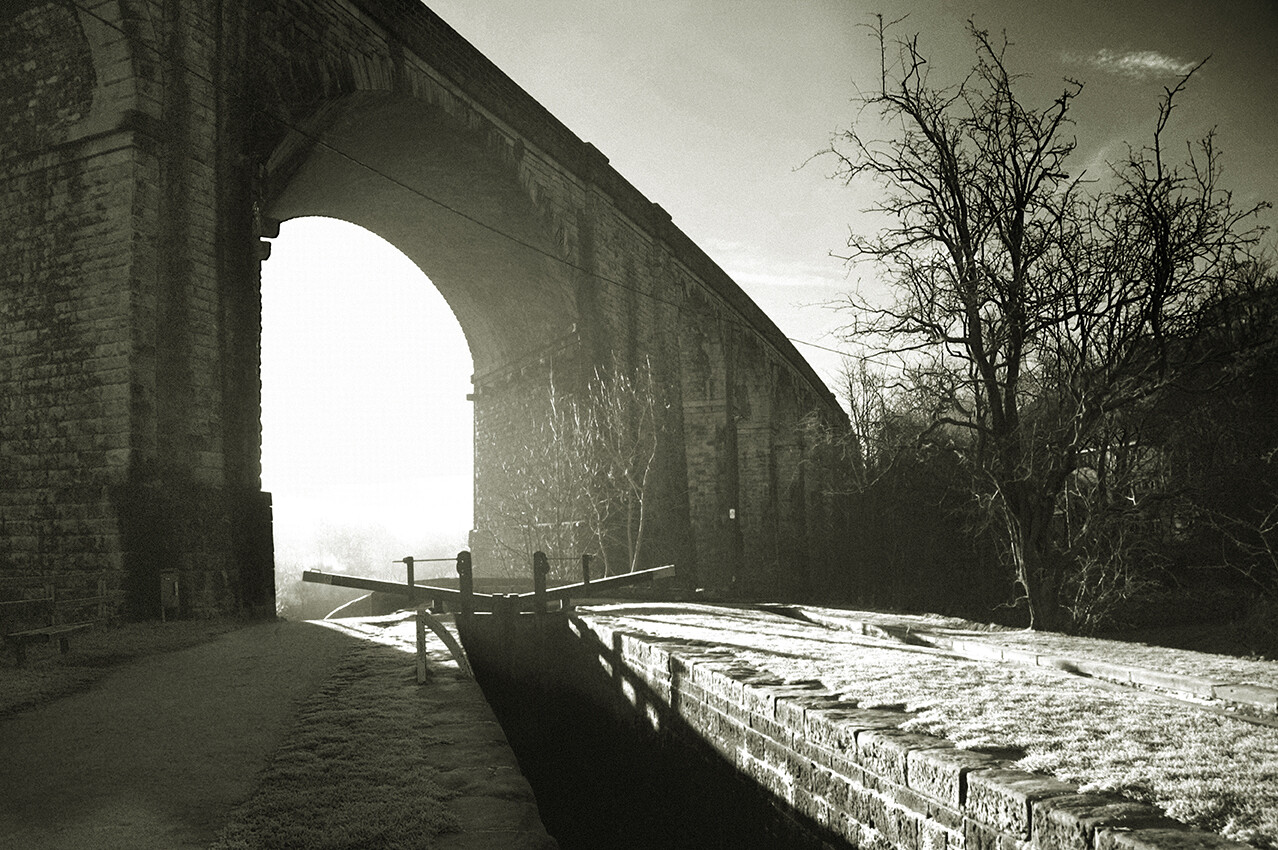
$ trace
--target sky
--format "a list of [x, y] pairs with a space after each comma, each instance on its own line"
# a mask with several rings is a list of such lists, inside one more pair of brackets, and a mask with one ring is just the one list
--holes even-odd
[[[1278, 0], [1031, 2], [1023, 0], [925, 0], [879, 5], [853, 0], [429, 0], [429, 6], [577, 135], [603, 152], [617, 171], [658, 205], [763, 308], [832, 387], [838, 382], [841, 314], [828, 306], [856, 287], [879, 287], [874, 268], [848, 267], [837, 257], [851, 229], [870, 230], [873, 188], [831, 181], [832, 161], [815, 155], [857, 118], [857, 89], [871, 89], [879, 77], [879, 54], [867, 25], [880, 10], [902, 35], [915, 33], [941, 79], [966, 72], [974, 57], [964, 22], [1009, 36], [1009, 66], [1026, 76], [1020, 90], [1031, 104], [1050, 104], [1067, 76], [1085, 84], [1072, 109], [1078, 143], [1072, 166], [1097, 175], [1130, 144], [1148, 141], [1162, 89], [1204, 58], [1168, 127], [1171, 139], [1190, 140], [1215, 127], [1228, 185], [1241, 206], [1278, 197]], [[418, 270], [380, 239], [347, 225], [305, 219], [285, 224], [264, 274], [264, 488], [275, 493], [278, 539], [320, 522], [382, 523], [408, 541], [427, 528], [465, 528], [470, 522], [470, 363], [457, 322]], [[375, 280], [384, 295], [356, 294], [350, 282]], [[1278, 230], [1278, 215], [1270, 210], [1261, 221]]]

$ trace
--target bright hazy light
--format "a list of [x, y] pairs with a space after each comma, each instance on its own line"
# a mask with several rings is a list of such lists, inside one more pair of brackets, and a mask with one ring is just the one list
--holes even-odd
[[462, 332], [447, 304], [419, 268], [386, 241], [362, 228], [334, 219], [306, 218], [285, 222], [262, 269], [263, 489], [273, 493], [277, 550], [313, 538], [321, 527], [382, 527], [409, 546], [447, 535], [457, 548], [465, 544], [472, 508], [472, 412], [467, 397], [472, 364]]

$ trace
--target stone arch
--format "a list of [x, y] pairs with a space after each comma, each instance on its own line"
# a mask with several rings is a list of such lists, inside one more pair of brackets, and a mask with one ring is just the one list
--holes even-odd
[[[60, 588], [97, 612], [64, 605], [66, 617], [157, 616], [163, 573], [180, 575], [182, 615], [271, 606], [271, 511], [260, 477], [260, 263], [274, 220], [312, 213], [344, 218], [382, 235], [418, 263], [444, 295], [464, 330], [475, 364], [476, 444], [513, 445], [527, 437], [528, 404], [556, 373], [560, 387], [597, 366], [631, 365], [651, 354], [672, 436], [660, 460], [651, 557], [680, 565], [709, 586], [788, 570], [775, 552], [788, 546], [765, 505], [744, 503], [753, 492], [813, 493], [814, 479], [793, 472], [806, 449], [774, 438], [800, 410], [840, 420], [838, 405], [787, 339], [730, 278], [649, 199], [418, 0], [280, 0], [274, 3], [105, 0], [92, 6], [18, 0], [0, 12], [0, 37], [20, 15], [47, 22], [49, 50], [83, 71], [72, 102], [18, 97], [0, 101], [0, 123], [30, 136], [0, 161], [0, 271], [6, 290], [7, 357], [0, 364], [0, 440], [7, 448], [0, 492], [0, 554], [17, 584], [0, 587], [0, 599], [38, 587], [43, 573], [56, 569]], [[798, 393], [792, 410], [770, 399], [773, 371]], [[0, 84], [21, 75], [27, 62], [0, 51]], [[795, 510], [791, 539], [816, 515]], [[486, 473], [476, 457], [476, 515]]]
[[110, 131], [130, 121], [132, 116], [145, 112], [158, 118], [159, 102], [140, 98], [140, 91], [144, 86], [144, 74], [135, 49], [135, 43], [144, 52], [158, 52], [158, 42], [149, 17], [144, 14], [126, 15], [126, 1], [101, 3], [92, 9], [76, 5], [76, 14], [92, 54], [96, 76], [91, 108], [77, 126], [71, 138], [82, 138]]
[[581, 318], [576, 303], [577, 281], [561, 240], [518, 178], [518, 157], [487, 142], [437, 106], [410, 97], [383, 92], [356, 92], [322, 104], [310, 119], [286, 136], [266, 160], [262, 204], [265, 216], [281, 221], [305, 215], [320, 215], [348, 220], [382, 236], [415, 262], [438, 288], [454, 312], [470, 345], [477, 375], [508, 367], [573, 333]]
[[101, 75], [100, 63], [94, 61], [90, 40], [74, 10], [61, 5], [24, 2], [14, 4], [0, 13], [0, 54], [8, 58], [0, 70], [0, 114], [9, 118], [0, 128], [0, 160], [64, 144], [80, 130], [93, 106], [94, 90]]
[[[261, 211], [267, 223], [314, 215], [343, 219], [375, 233], [394, 245], [421, 269], [445, 298], [462, 328], [474, 363], [475, 487], [476, 546], [483, 548], [491, 493], [505, 483], [503, 447], [527, 445], [552, 383], [571, 392], [584, 377], [584, 320], [579, 306], [580, 272], [569, 256], [565, 230], [523, 170], [524, 148], [423, 99], [387, 91], [356, 91], [323, 102], [289, 131], [267, 158], [261, 177]], [[481, 569], [490, 566], [478, 552]]]

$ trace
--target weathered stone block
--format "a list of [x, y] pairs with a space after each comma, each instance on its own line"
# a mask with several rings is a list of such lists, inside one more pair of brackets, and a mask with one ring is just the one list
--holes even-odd
[[906, 779], [909, 787], [936, 800], [945, 805], [957, 809], [963, 805], [966, 791], [966, 776], [970, 771], [1000, 767], [1000, 761], [989, 755], [951, 747], [938, 748], [923, 748], [911, 750], [907, 755]]
[[1212, 698], [1215, 683], [1208, 679], [1147, 669], [1133, 668], [1130, 674], [1131, 681], [1141, 686], [1165, 690], [1175, 693], [1186, 694], [1203, 698]]
[[807, 710], [814, 708], [842, 707], [847, 709], [855, 704], [844, 702], [833, 694], [812, 692], [804, 689], [796, 694], [779, 694], [774, 705], [774, 715], [776, 720], [790, 728], [797, 733], [802, 734], [804, 727], [804, 720]]
[[1123, 829], [1102, 827], [1097, 830], [1094, 846], [1096, 850], [1248, 850], [1250, 845], [1232, 841], [1218, 834], [1183, 827], [1174, 828]]
[[793, 736], [792, 730], [770, 718], [756, 713], [752, 713], [749, 720], [750, 727], [788, 746], [792, 746]]
[[963, 843], [966, 850], [1003, 850], [1000, 835], [996, 829], [969, 818], [965, 818], [963, 824]]
[[857, 821], [881, 833], [885, 833], [887, 828], [886, 823], [888, 817], [886, 801], [878, 794], [863, 788], [852, 785], [846, 805], [847, 809]]
[[952, 744], [932, 736], [904, 732], [894, 728], [877, 728], [858, 732], [856, 738], [858, 762], [867, 770], [891, 782], [903, 786], [907, 785], [907, 756], [912, 749], [931, 749], [952, 747]]
[[855, 753], [855, 742], [858, 726], [849, 722], [857, 716], [857, 709], [829, 708], [812, 707], [805, 711], [803, 732], [805, 741], [815, 746], [829, 749], [837, 752], [848, 751]]
[[1033, 651], [1017, 649], [1010, 647], [1001, 647], [1002, 660], [1029, 666], [1037, 666], [1039, 659], [1039, 655]]
[[1077, 786], [1051, 778], [1014, 770], [986, 769], [967, 773], [967, 793], [963, 809], [968, 816], [1018, 839], [1026, 840], [1030, 838], [1031, 807], [1034, 802], [1051, 797], [1077, 794]]
[[854, 752], [839, 750], [824, 746], [818, 746], [800, 738], [795, 740], [792, 745], [798, 755], [824, 768], [863, 783], [872, 784], [876, 781], [874, 777], [865, 773], [856, 761]]
[[919, 836], [920, 826], [923, 821], [923, 816], [905, 807], [897, 805], [889, 805], [886, 810], [886, 824], [885, 835], [895, 846], [909, 850], [916, 850], [919, 845]]
[[852, 708], [812, 708], [805, 710], [804, 725], [805, 739], [814, 745], [828, 747], [835, 750], [855, 752], [857, 736], [861, 732], [874, 729], [895, 729], [906, 719], [902, 713]]
[[903, 786], [881, 782], [877, 790], [887, 799], [895, 804], [947, 826], [955, 827], [962, 822], [957, 810], [950, 810], [935, 803], [928, 798]]
[[751, 713], [770, 719], [775, 716], [775, 709], [776, 695], [770, 680], [760, 679], [747, 682], [742, 692], [744, 708]]
[[963, 838], [962, 833], [941, 826], [930, 820], [921, 820], [918, 825], [918, 850], [960, 850], [963, 844]]
[[1278, 711], [1278, 689], [1256, 685], [1238, 684], [1218, 684], [1213, 687], [1211, 695], [1218, 699], [1256, 706], [1267, 711]]
[[796, 810], [810, 818], [819, 825], [826, 828], [830, 828], [832, 811], [831, 807], [827, 801], [821, 797], [815, 795], [807, 784], [801, 783], [796, 783], [794, 805]]
[[1109, 795], [1087, 794], [1046, 798], [1032, 804], [1032, 841], [1039, 850], [1092, 850], [1097, 830], [1103, 828], [1122, 830], [1154, 828], [1173, 828], [1178, 825], [1154, 807]]

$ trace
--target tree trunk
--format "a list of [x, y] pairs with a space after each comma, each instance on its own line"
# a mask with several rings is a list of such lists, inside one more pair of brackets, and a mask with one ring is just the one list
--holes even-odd
[[1062, 622], [1059, 595], [1062, 576], [1058, 559], [1051, 552], [1035, 552], [1018, 568], [1026, 594], [1030, 619], [1029, 628], [1033, 630], [1055, 631], [1060, 629]]
[[1054, 513], [1054, 500], [1028, 498], [1014, 501], [1006, 507], [1011, 514], [1009, 525], [1010, 543], [1018, 581], [1024, 589], [1030, 617], [1029, 627], [1033, 630], [1058, 630], [1061, 624], [1059, 595], [1062, 578], [1062, 565], [1059, 555], [1054, 551], [1051, 525]]

